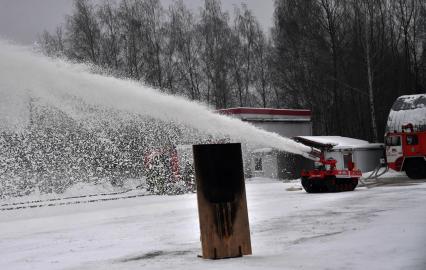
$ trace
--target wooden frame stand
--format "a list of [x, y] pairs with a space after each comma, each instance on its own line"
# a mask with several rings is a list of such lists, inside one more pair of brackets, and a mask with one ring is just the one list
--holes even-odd
[[202, 257], [208, 259], [216, 259], [238, 257], [252, 254], [251, 246], [249, 224], [247, 207], [241, 146], [238, 142], [231, 144], [219, 144], [197, 145], [193, 146], [195, 172], [196, 176], [198, 209], [199, 215], [202, 249]]

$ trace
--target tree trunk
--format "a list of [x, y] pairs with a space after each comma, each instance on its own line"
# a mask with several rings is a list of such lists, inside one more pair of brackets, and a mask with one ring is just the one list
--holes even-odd
[[376, 116], [374, 104], [373, 78], [370, 54], [371, 54], [370, 49], [370, 38], [369, 40], [370, 31], [368, 30], [370, 26], [370, 23], [367, 17], [367, 8], [365, 11], [365, 32], [366, 54], [366, 58], [367, 72], [368, 82], [369, 98], [369, 102], [371, 121], [371, 126], [373, 133], [373, 142], [378, 142], [378, 135], [376, 123]]

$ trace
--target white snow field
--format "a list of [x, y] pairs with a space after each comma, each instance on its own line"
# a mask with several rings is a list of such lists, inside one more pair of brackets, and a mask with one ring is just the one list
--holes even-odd
[[197, 257], [201, 251], [196, 195], [192, 194], [177, 196], [149, 196], [110, 201], [102, 201], [91, 203], [1, 211], [0, 218], [0, 269], [208, 269], [417, 269], [426, 270], [426, 181], [415, 182], [402, 178], [390, 178], [371, 187], [359, 187], [353, 192], [321, 194], [308, 194], [301, 190], [299, 182], [285, 183], [258, 178], [247, 181], [247, 197], [252, 239], [253, 255], [240, 258], [220, 260], [205, 260]]

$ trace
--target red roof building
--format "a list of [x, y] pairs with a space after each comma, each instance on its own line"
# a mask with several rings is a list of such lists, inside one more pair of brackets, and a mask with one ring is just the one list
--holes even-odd
[[251, 123], [256, 126], [265, 130], [277, 133], [285, 137], [306, 136], [312, 135], [311, 111], [303, 109], [282, 109], [260, 108], [255, 108], [239, 107], [237, 108], [231, 108], [218, 110], [219, 113], [232, 116]]
[[[260, 108], [252, 108], [240, 107], [238, 108], [233, 108], [218, 110], [219, 113], [231, 116], [248, 122], [259, 128], [263, 129], [267, 131], [273, 132], [285, 137], [308, 136], [312, 136], [312, 130], [311, 111], [300, 109], [282, 109]], [[261, 148], [253, 151], [250, 156], [251, 158], [246, 164], [253, 176], [283, 179], [293, 179], [299, 177], [301, 169], [307, 166], [305, 162], [310, 162], [299, 156], [275, 150], [271, 148]]]

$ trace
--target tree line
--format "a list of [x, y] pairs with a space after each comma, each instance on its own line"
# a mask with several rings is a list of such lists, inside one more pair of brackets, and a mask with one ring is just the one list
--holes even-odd
[[319, 134], [338, 134], [369, 139], [373, 141], [382, 140], [387, 117], [393, 102], [398, 96], [406, 94], [424, 93], [426, 84], [426, 2], [419, 0], [308, 0], [304, 1], [290, 0], [276, 1], [273, 49], [275, 54], [272, 68], [274, 89], [279, 89], [283, 100], [291, 100], [291, 104], [312, 108], [314, 115], [314, 130]]
[[167, 93], [182, 95], [194, 100], [203, 102], [217, 109], [239, 106], [286, 108], [307, 108], [313, 111], [314, 133], [318, 135], [341, 135], [381, 141], [388, 112], [393, 102], [399, 95], [425, 92], [426, 81], [426, 3], [420, 0], [275, 0], [274, 24], [270, 32], [266, 34], [252, 12], [243, 4], [234, 8], [232, 15], [222, 9], [220, 0], [205, 0], [204, 5], [197, 11], [190, 10], [182, 0], [175, 1], [166, 8], [157, 0], [123, 0], [111, 2], [94, 3], [89, 0], [75, 0], [73, 12], [54, 33], [44, 32], [39, 39], [40, 48], [46, 55], [64, 57], [74, 61], [91, 63], [114, 75], [142, 81]]
[[184, 1], [175, 1], [166, 10], [159, 0], [143, 0], [139, 1], [123, 0], [114, 4], [108, 1], [95, 5], [89, 0], [75, 0], [73, 14], [66, 18], [66, 22], [53, 33], [44, 32], [39, 40], [43, 51], [49, 55], [62, 55], [73, 60], [92, 63], [108, 70], [117, 75], [139, 80], [168, 93], [184, 95], [193, 100], [201, 101], [218, 108], [224, 108], [232, 106], [268, 106], [266, 95], [258, 91], [263, 87], [264, 93], [268, 86], [266, 80], [266, 69], [260, 70], [265, 66], [268, 50], [267, 40], [258, 22], [245, 5], [235, 8], [232, 23], [229, 14], [222, 9], [220, 0], [207, 0], [198, 15], [185, 6]]

